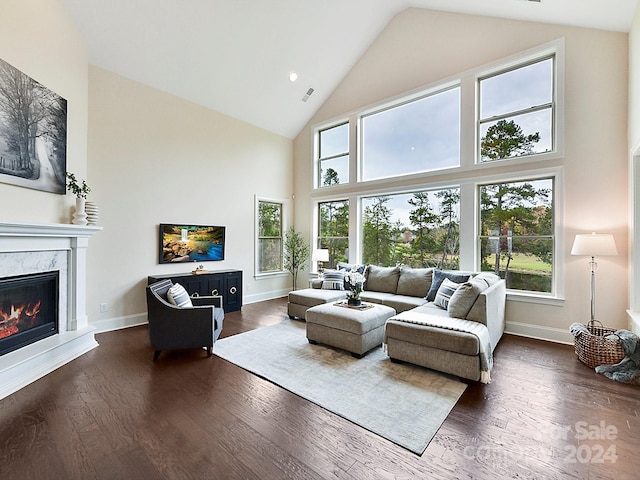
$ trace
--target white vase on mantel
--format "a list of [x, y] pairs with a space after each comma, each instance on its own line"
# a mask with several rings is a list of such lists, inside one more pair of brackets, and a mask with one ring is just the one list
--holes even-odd
[[72, 223], [76, 225], [87, 225], [87, 216], [85, 210], [85, 198], [81, 197], [76, 197], [76, 206], [73, 215]]
[[87, 201], [85, 203], [85, 209], [87, 224], [91, 226], [94, 226], [98, 224], [99, 212], [99, 208], [97, 204], [93, 202]]

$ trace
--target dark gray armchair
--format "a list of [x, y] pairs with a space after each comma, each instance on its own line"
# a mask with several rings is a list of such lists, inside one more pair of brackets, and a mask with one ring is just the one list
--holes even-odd
[[173, 284], [171, 280], [167, 279], [149, 285], [146, 289], [148, 312], [148, 325], [151, 344], [154, 350], [153, 362], [157, 360], [162, 350], [197, 348], [207, 347], [207, 356], [211, 356], [214, 343], [218, 338], [222, 329], [224, 316], [221, 296], [191, 297], [193, 307], [181, 308], [170, 303], [167, 299], [167, 292]]

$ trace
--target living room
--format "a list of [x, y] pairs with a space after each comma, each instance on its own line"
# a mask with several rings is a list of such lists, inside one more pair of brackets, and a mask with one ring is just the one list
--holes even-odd
[[[562, 154], [535, 165], [492, 167], [495, 174], [516, 176], [546, 168], [561, 172], [561, 222], [557, 244], [558, 291], [552, 299], [511, 295], [507, 301], [507, 333], [570, 343], [569, 325], [589, 317], [589, 278], [586, 258], [570, 255], [574, 235], [593, 231], [613, 234], [619, 255], [598, 260], [597, 313], [609, 327], [639, 329], [627, 312], [640, 310], [634, 245], [638, 242], [632, 160], [640, 145], [640, 103], [637, 82], [640, 72], [640, 15], [638, 8], [628, 31], [616, 31], [412, 8], [393, 16], [322, 104], [311, 103], [314, 112], [291, 137], [256, 126], [91, 64], [88, 44], [62, 1], [31, 0], [5, 5], [0, 23], [0, 57], [68, 100], [67, 170], [88, 181], [92, 189], [90, 196], [100, 207], [100, 231], [91, 237], [87, 251], [86, 312], [89, 324], [102, 332], [146, 323], [145, 286], [149, 275], [190, 271], [191, 267], [158, 264], [158, 224], [166, 221], [227, 226], [226, 260], [205, 266], [210, 270], [232, 268], [244, 271], [244, 304], [249, 305], [282, 297], [292, 288], [289, 275], [255, 276], [255, 197], [277, 199], [290, 204], [290, 223], [312, 243], [316, 204], [333, 196], [314, 190], [313, 144], [315, 127], [348, 118], [351, 114], [464, 73], [561, 40], [564, 44], [564, 145]], [[70, 224], [73, 207], [72, 195], [58, 195], [0, 183], [0, 195], [6, 204], [1, 221], [38, 224]], [[464, 176], [447, 171], [419, 181], [424, 186], [456, 183]], [[384, 187], [411, 188], [417, 183], [397, 181]], [[182, 59], [170, 58], [164, 68], [173, 71]], [[356, 186], [349, 194], [367, 193]], [[337, 186], [337, 199], [347, 189]]]

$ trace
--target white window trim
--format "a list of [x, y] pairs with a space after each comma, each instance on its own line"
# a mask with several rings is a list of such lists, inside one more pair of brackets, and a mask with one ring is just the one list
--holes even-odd
[[[473, 162], [477, 168], [487, 164], [521, 164], [525, 162], [538, 162], [564, 157], [564, 133], [565, 63], [565, 42], [564, 37], [556, 40], [507, 57], [486, 65], [476, 70], [473, 79], [475, 86], [475, 108], [473, 118], [474, 139], [473, 152]], [[554, 147], [551, 151], [524, 156], [490, 161], [491, 162], [480, 162], [479, 115], [479, 80], [499, 73], [515, 69], [524, 65], [538, 61], [551, 56], [555, 57], [554, 67], [555, 71], [553, 87], [554, 91], [552, 124]], [[469, 137], [462, 137], [462, 141], [468, 141]]]
[[[530, 301], [534, 303], [546, 303], [557, 306], [559, 300], [564, 300], [564, 207], [564, 183], [562, 166], [552, 168], [531, 170], [524, 172], [489, 176], [478, 179], [473, 183], [473, 194], [476, 199], [473, 203], [474, 213], [474, 262], [471, 268], [476, 271], [480, 269], [479, 246], [479, 217], [478, 190], [482, 185], [498, 183], [507, 183], [529, 181], [546, 178], [554, 178], [554, 252], [552, 289], [550, 293], [515, 290], [508, 290], [509, 297], [513, 299], [517, 298], [521, 301]], [[469, 209], [469, 201], [463, 205], [461, 196], [461, 231], [462, 229], [462, 209]], [[466, 212], [465, 221], [469, 221], [470, 212]], [[462, 231], [461, 233], [461, 259], [462, 257]], [[471, 189], [466, 189], [468, 195]]]
[[291, 224], [290, 217], [291, 213], [290, 203], [291, 203], [289, 199], [274, 197], [270, 197], [255, 195], [254, 198], [254, 279], [258, 280], [286, 276], [290, 273], [283, 268], [283, 270], [271, 272], [259, 272], [259, 226], [258, 222], [259, 218], [259, 205], [261, 202], [268, 203], [277, 203], [282, 205], [282, 225], [283, 243], [285, 233]]

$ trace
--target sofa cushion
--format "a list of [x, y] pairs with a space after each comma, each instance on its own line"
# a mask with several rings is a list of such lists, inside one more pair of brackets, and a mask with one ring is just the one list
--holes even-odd
[[425, 298], [431, 286], [433, 275], [433, 268], [411, 268], [402, 266], [401, 269], [396, 294], [402, 295]]
[[395, 309], [399, 313], [424, 305], [427, 301], [422, 297], [407, 296], [401, 295], [397, 295], [385, 294], [390, 296], [388, 298], [384, 299], [382, 303]]
[[447, 310], [443, 309], [432, 302], [428, 302], [418, 307], [413, 310], [414, 312], [418, 312], [433, 315], [445, 316], [445, 317], [449, 316]]
[[465, 355], [478, 355], [480, 350], [478, 336], [465, 332], [440, 328], [426, 325], [413, 324], [396, 320], [393, 317], [386, 322], [386, 337], [388, 341], [391, 338], [412, 344], [419, 345], [436, 349], [449, 351]]
[[469, 273], [465, 273], [449, 271], [445, 271], [435, 268], [433, 274], [433, 278], [431, 286], [427, 295], [427, 301], [434, 301], [438, 290], [441, 284], [446, 277], [453, 282], [457, 283], [461, 283], [465, 282], [470, 278], [471, 274]]
[[449, 304], [449, 300], [456, 291], [461, 284], [453, 282], [446, 277], [441, 284], [437, 292], [434, 300], [434, 304], [444, 309], [447, 309]]
[[172, 285], [167, 292], [167, 299], [170, 303], [179, 307], [184, 308], [193, 307], [193, 305], [189, 295], [185, 288], [181, 284], [177, 283]]
[[339, 300], [342, 300], [346, 298], [344, 291], [307, 288], [299, 290], [291, 291], [288, 295], [289, 304], [290, 303], [307, 306], [309, 307]]
[[366, 270], [365, 290], [390, 293], [396, 293], [400, 274], [400, 267], [382, 267], [370, 264]]
[[381, 304], [385, 304], [389, 301], [395, 297], [395, 294], [383, 292], [372, 291], [368, 291], [364, 290], [360, 296], [363, 301], [372, 303]]
[[448, 315], [455, 318], [466, 319], [467, 315], [476, 301], [480, 293], [488, 288], [489, 284], [486, 278], [478, 276], [476, 276], [461, 284], [451, 297], [448, 306]]
[[329, 290], [344, 290], [344, 272], [336, 270], [324, 269], [323, 276], [322, 289]]

